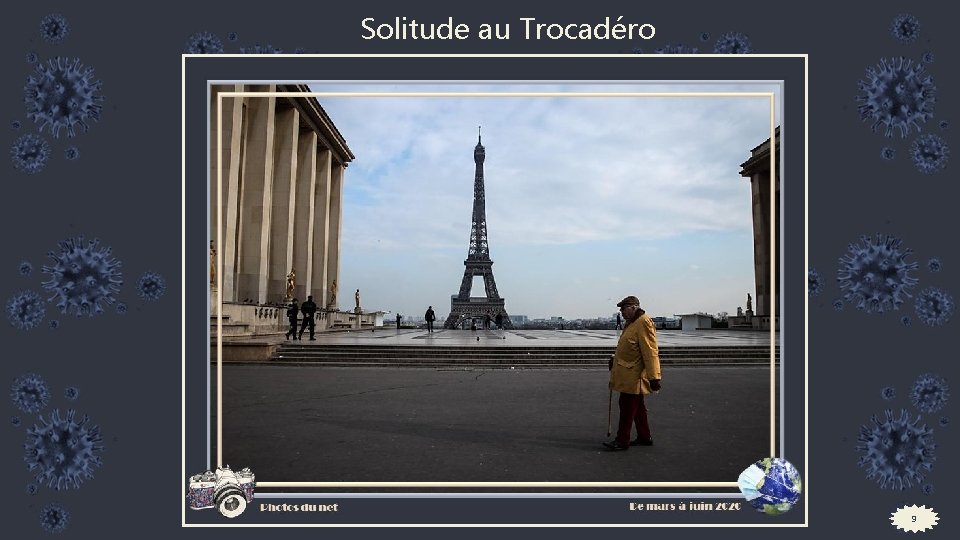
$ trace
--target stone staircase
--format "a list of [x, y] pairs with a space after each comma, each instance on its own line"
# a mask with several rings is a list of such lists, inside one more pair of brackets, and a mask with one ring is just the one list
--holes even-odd
[[[548, 346], [544, 347], [502, 346], [403, 346], [283, 343], [271, 358], [271, 363], [299, 365], [303, 364], [350, 367], [435, 367], [535, 368], [582, 368], [605, 367], [615, 347]], [[665, 365], [756, 365], [769, 364], [769, 346], [700, 347], [675, 346], [660, 348], [661, 363]], [[777, 347], [776, 360], [779, 364], [779, 347]]]

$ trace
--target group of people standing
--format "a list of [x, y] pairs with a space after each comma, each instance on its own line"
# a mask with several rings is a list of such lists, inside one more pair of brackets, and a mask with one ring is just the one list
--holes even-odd
[[[315, 340], [315, 322], [314, 318], [317, 311], [317, 307], [311, 294], [304, 303], [298, 306], [296, 298], [292, 299], [291, 303], [287, 311], [287, 315], [290, 325], [289, 329], [286, 335], [286, 339], [302, 340], [302, 336], [305, 330], [309, 329], [309, 340]], [[297, 327], [297, 321], [299, 313], [303, 313], [303, 321], [298, 334]]]

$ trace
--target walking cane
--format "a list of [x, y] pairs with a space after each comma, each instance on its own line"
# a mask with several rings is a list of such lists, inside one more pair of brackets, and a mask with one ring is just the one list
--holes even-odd
[[612, 390], [609, 390], [608, 395], [608, 429], [607, 434], [608, 438], [611, 434], [612, 426]]

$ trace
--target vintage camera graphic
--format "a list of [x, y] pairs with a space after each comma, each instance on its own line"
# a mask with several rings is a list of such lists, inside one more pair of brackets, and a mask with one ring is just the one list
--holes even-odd
[[225, 465], [214, 472], [208, 471], [190, 477], [187, 498], [190, 508], [196, 510], [216, 507], [221, 514], [229, 519], [240, 515], [246, 508], [247, 504], [253, 502], [255, 483], [255, 475], [249, 468], [245, 468], [236, 473], [230, 469], [229, 465]]

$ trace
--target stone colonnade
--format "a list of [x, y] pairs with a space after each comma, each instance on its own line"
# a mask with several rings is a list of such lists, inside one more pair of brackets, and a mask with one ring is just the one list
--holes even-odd
[[[222, 302], [283, 303], [287, 295], [287, 275], [292, 269], [296, 275], [293, 296], [302, 302], [310, 294], [321, 308], [337, 306], [335, 287], [339, 280], [344, 169], [354, 157], [343, 138], [314, 97], [276, 96], [276, 92], [310, 92], [305, 85], [213, 85], [211, 89], [210, 165], [211, 169], [211, 234], [221, 258], [220, 297]], [[218, 98], [218, 92], [249, 92], [262, 94]], [[217, 215], [221, 219], [218, 239]]]
[[[760, 324], [769, 327], [770, 321], [777, 326], [779, 321], [779, 257], [777, 253], [770, 254], [771, 236], [779, 234], [775, 227], [771, 230], [771, 211], [774, 225], [780, 224], [780, 130], [779, 125], [775, 131], [774, 151], [776, 172], [771, 183], [771, 140], [769, 139], [751, 150], [751, 157], [741, 165], [740, 175], [750, 179], [751, 185], [753, 216], [755, 281], [756, 285], [755, 314]], [[771, 210], [771, 188], [775, 190], [774, 197], [775, 204]], [[770, 313], [770, 299], [774, 299], [775, 313]], [[775, 281], [771, 283], [771, 264], [773, 264]]]

